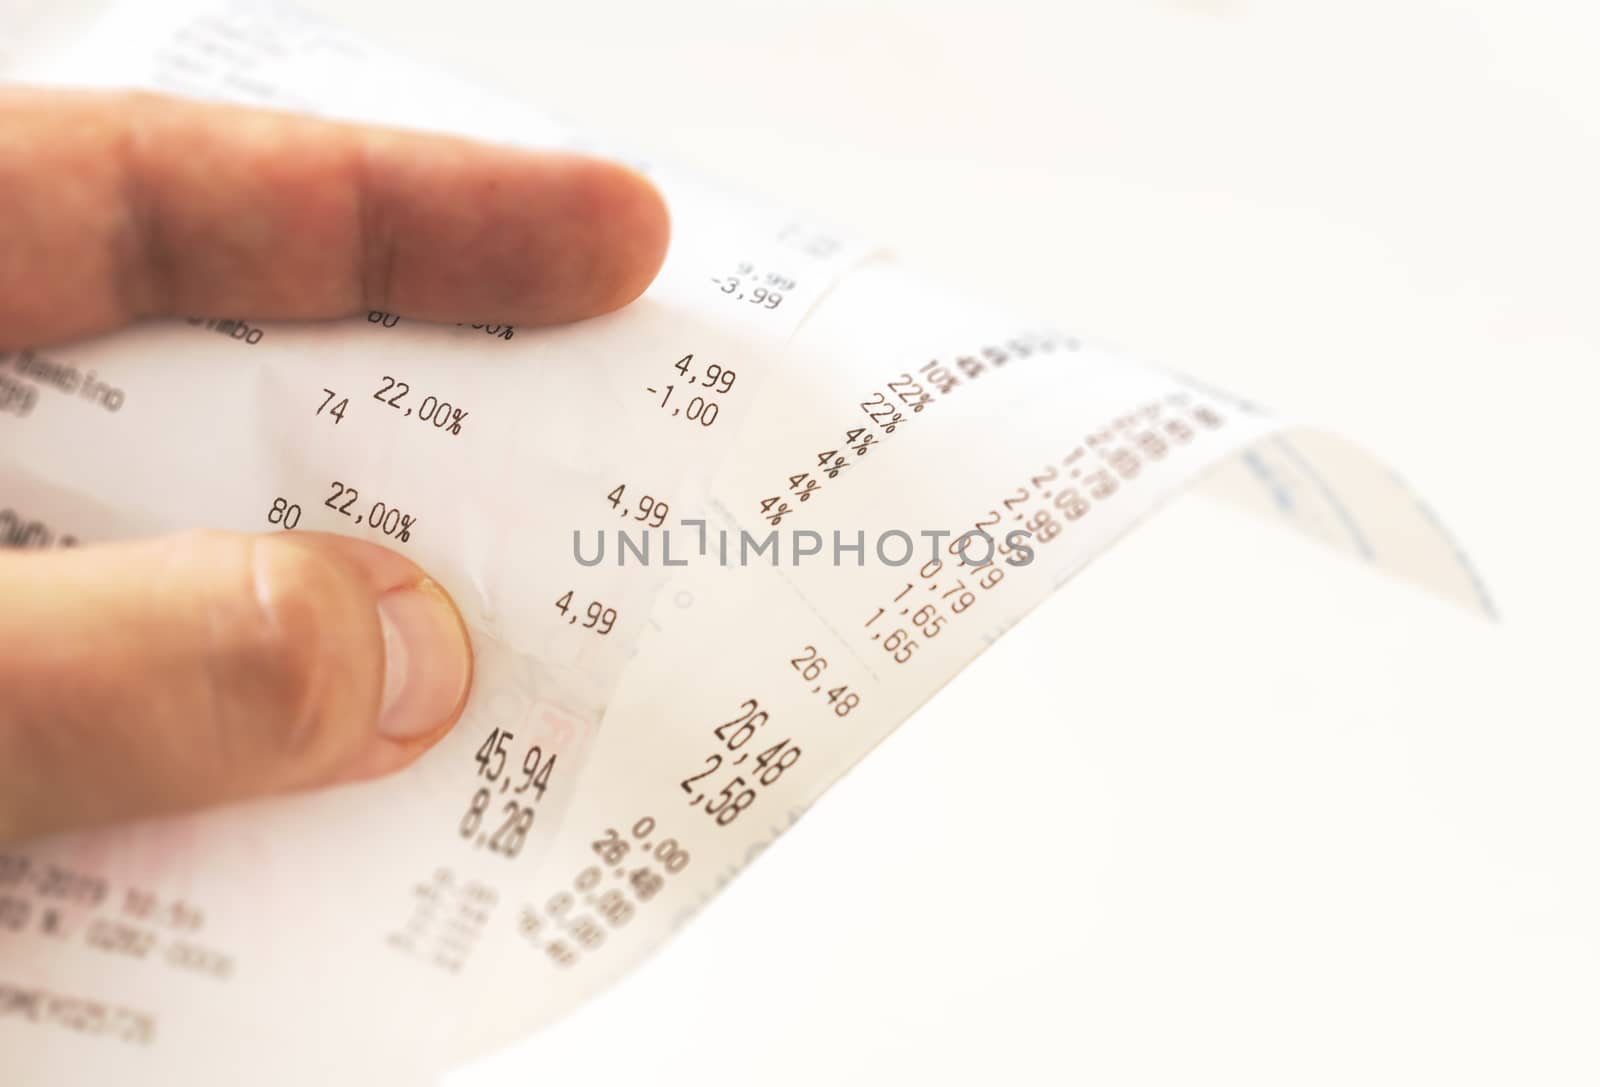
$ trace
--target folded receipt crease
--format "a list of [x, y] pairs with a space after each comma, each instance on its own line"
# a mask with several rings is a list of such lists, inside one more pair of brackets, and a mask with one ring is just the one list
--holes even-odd
[[626, 158], [649, 173], [673, 207], [676, 234], [663, 274], [639, 302], [609, 317], [558, 329], [427, 325], [379, 312], [325, 326], [255, 321], [240, 314], [151, 323], [96, 341], [0, 356], [0, 526], [11, 543], [52, 546], [198, 527], [338, 531], [386, 543], [411, 555], [453, 591], [473, 629], [480, 673], [463, 722], [412, 769], [385, 781], [0, 849], [0, 1049], [20, 1082], [172, 1083], [202, 1064], [247, 1083], [345, 1075], [416, 1083], [558, 1016], [638, 963], [854, 763], [1010, 625], [1168, 498], [1194, 485], [1491, 615], [1483, 585], [1431, 512], [1384, 468], [1325, 433], [1292, 428], [1238, 398], [926, 284], [864, 240], [572, 134], [565, 126], [369, 46], [351, 34], [276, 3], [115, 6], [90, 33], [28, 63], [27, 80], [147, 88]]

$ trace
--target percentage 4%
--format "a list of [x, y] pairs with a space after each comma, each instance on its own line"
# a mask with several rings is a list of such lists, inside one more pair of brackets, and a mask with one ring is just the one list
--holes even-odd
[[819, 488], [820, 484], [818, 480], [809, 478], [809, 473], [802, 473], [789, 477], [790, 490], [798, 493], [798, 498], [801, 503], [807, 501], [813, 492]]
[[761, 512], [773, 526], [779, 525], [783, 517], [792, 511], [788, 503], [775, 496], [763, 500], [761, 504]]
[[849, 466], [845, 457], [838, 454], [838, 450], [830, 450], [818, 454], [819, 465], [825, 472], [829, 479], [836, 479], [842, 470]]

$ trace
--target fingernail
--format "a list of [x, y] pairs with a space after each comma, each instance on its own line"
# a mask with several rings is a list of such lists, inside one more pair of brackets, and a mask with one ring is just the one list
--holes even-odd
[[381, 735], [392, 740], [409, 740], [438, 731], [455, 717], [464, 700], [471, 675], [471, 651], [465, 626], [449, 597], [435, 583], [426, 580], [414, 587], [392, 590], [379, 596], [378, 611], [384, 639], [385, 669], [378, 729]]

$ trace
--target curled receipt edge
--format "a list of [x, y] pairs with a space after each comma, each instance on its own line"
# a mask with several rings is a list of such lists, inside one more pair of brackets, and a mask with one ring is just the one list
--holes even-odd
[[1169, 497], [1194, 484], [1492, 616], [1481, 581], [1430, 511], [1386, 469], [1324, 433], [1289, 428], [1246, 401], [926, 285], [865, 241], [574, 134], [564, 125], [373, 48], [344, 31], [276, 4], [121, 6], [63, 54], [34, 59], [33, 81], [138, 87], [615, 156], [644, 169], [668, 196], [676, 235], [662, 276], [639, 302], [610, 317], [559, 329], [426, 325], [382, 313], [315, 327], [212, 315], [144, 325], [106, 339], [0, 357], [0, 533], [25, 546], [106, 540], [195, 527], [340, 531], [402, 548], [449, 588], [471, 625], [480, 662], [473, 697], [461, 725], [412, 769], [382, 782], [0, 849], [0, 1049], [16, 1082], [172, 1083], [200, 1068], [245, 1084], [346, 1076], [413, 1083], [546, 1023], [631, 968], [789, 826], [826, 788], [1002, 632]]

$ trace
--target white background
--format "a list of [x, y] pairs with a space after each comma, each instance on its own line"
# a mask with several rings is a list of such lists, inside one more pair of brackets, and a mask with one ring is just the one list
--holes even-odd
[[704, 172], [796, 201], [884, 240], [911, 261], [957, 283], [1343, 432], [1400, 467], [1458, 532], [1490, 582], [1506, 621], [1496, 628], [1231, 512], [1188, 499], [1144, 527], [958, 677], [645, 967], [553, 1029], [458, 1074], [450, 1087], [510, 1084], [911, 1082], [1556, 1084], [1600, 1082], [1600, 698], [1594, 693], [1600, 589], [1594, 468], [1600, 407], [1600, 10], [1551, 0], [963, 0], [686, 0], [634, 4], [453, 2], [442, 8], [330, 0], [314, 6], [381, 41]]

